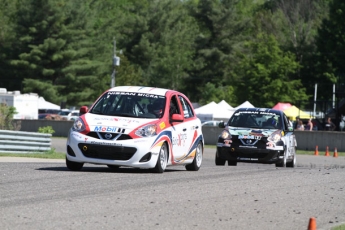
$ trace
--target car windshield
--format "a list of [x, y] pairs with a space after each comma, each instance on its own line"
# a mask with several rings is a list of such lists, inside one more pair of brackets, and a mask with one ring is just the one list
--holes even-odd
[[133, 117], [146, 118], [160, 118], [164, 115], [165, 101], [165, 97], [160, 95], [148, 94], [129, 92], [121, 92], [109, 91], [101, 96], [95, 104], [90, 110], [90, 113], [97, 114], [113, 116]]
[[233, 115], [228, 122], [228, 126], [239, 127], [257, 128], [268, 129], [281, 129], [281, 118], [280, 114], [270, 112], [258, 111], [238, 111], [233, 114]]

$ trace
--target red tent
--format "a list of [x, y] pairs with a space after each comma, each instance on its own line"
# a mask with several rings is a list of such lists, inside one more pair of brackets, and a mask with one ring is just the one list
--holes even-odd
[[283, 111], [291, 107], [292, 105], [289, 103], [284, 103], [280, 102], [276, 104], [272, 109], [280, 110]]

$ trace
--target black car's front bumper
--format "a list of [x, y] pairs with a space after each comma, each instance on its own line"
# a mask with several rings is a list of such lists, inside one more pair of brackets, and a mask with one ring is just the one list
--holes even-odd
[[236, 162], [242, 162], [261, 163], [265, 163], [269, 164], [282, 162], [284, 158], [284, 150], [258, 149], [260, 148], [248, 148], [236, 146], [227, 147], [223, 147], [217, 146], [217, 157], [218, 157], [225, 160]]

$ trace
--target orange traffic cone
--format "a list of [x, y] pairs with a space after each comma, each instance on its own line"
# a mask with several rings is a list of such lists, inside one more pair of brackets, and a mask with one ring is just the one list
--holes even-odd
[[315, 150], [314, 155], [319, 155], [318, 148], [318, 146], [316, 146]]
[[313, 217], [311, 217], [309, 221], [308, 230], [316, 230], [316, 219]]
[[337, 148], [335, 146], [333, 157], [338, 157]]
[[325, 156], [329, 156], [329, 147], [327, 145], [326, 149]]

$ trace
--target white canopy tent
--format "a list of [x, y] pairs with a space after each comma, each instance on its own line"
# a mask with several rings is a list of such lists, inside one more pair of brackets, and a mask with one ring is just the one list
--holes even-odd
[[249, 101], [246, 101], [244, 102], [240, 105], [236, 107], [235, 108], [235, 109], [244, 108], [254, 108], [256, 107], [252, 105]]
[[207, 104], [196, 109], [195, 108], [195, 112], [198, 118], [203, 121], [214, 120], [228, 120], [232, 115], [234, 111], [234, 110], [228, 103], [223, 100], [224, 101], [219, 102], [218, 104], [213, 101], [208, 104]]
[[227, 109], [232, 109], [234, 108], [230, 105], [224, 100], [223, 100], [219, 102], [218, 105], [223, 107]]
[[195, 108], [195, 112], [198, 118], [203, 121], [216, 120], [220, 120], [227, 121], [232, 115], [235, 111], [236, 109], [241, 108], [256, 108], [248, 101], [246, 101], [240, 105], [234, 108], [225, 101], [223, 99], [222, 101], [218, 103], [218, 104], [213, 101], [208, 104], [207, 104], [196, 109]]
[[38, 104], [38, 109], [45, 109], [60, 110], [60, 106], [47, 101], [42, 97], [39, 97]]

